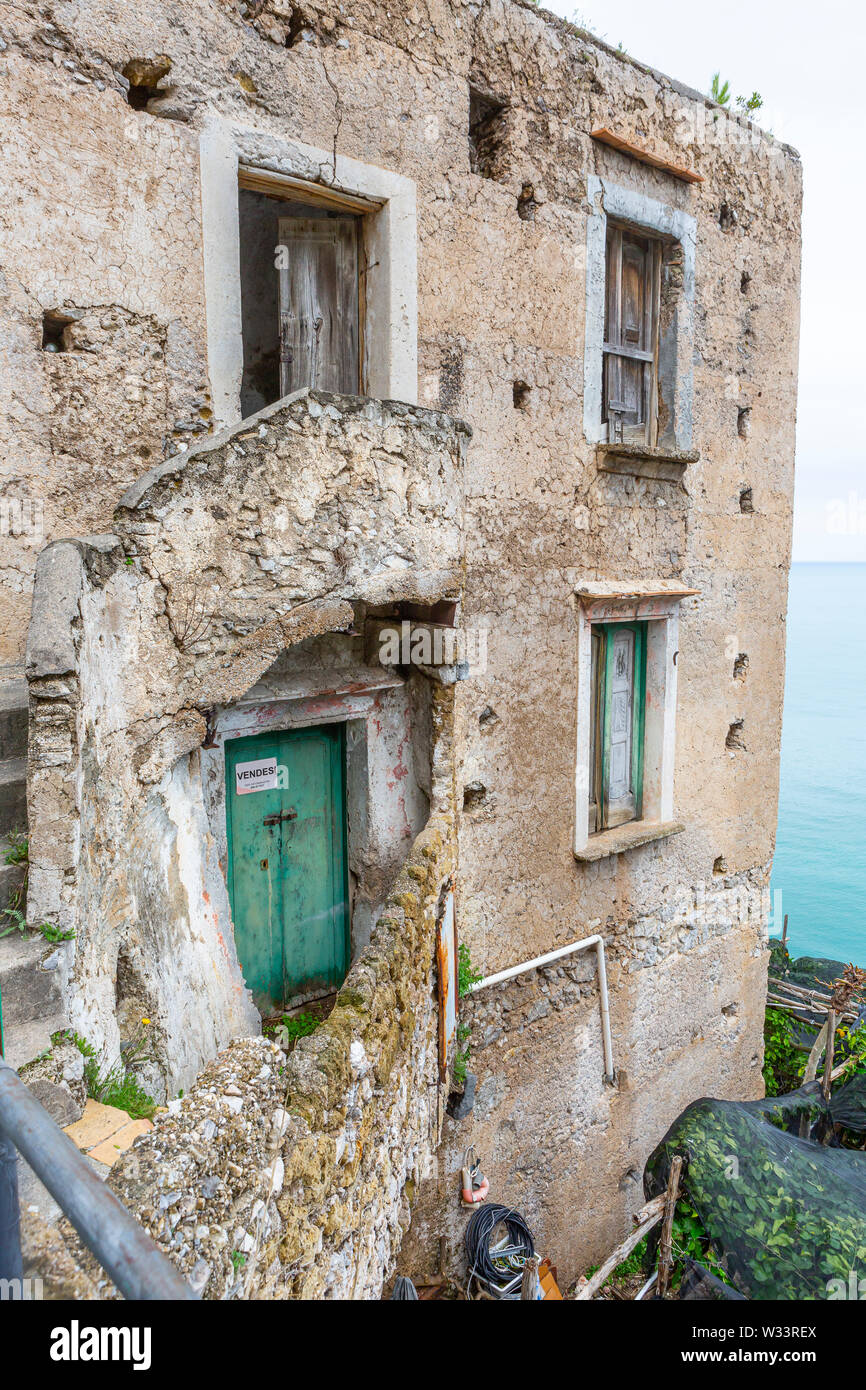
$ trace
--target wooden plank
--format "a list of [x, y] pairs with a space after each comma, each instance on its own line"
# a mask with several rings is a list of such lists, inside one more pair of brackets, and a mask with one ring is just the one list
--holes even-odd
[[592, 138], [633, 158], [640, 162], [662, 170], [683, 181], [690, 183], [702, 183], [705, 179], [695, 171], [676, 164], [636, 145], [603, 127], [594, 129], [591, 133]]
[[238, 171], [239, 187], [252, 191], [299, 201], [314, 206], [320, 206], [331, 210], [353, 212], [363, 214], [377, 211], [382, 205], [381, 201], [366, 198], [271, 171], [241, 166]]

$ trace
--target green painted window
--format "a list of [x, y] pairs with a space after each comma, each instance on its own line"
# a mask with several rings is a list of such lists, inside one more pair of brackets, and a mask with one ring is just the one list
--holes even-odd
[[606, 623], [592, 625], [591, 729], [589, 796], [589, 833], [611, 828], [641, 817], [643, 785], [646, 655], [646, 623]]

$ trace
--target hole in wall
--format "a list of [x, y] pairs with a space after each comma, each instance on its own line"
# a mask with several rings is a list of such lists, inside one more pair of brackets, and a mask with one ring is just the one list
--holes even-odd
[[61, 353], [69, 350], [66, 334], [66, 329], [73, 320], [68, 316], [55, 311], [47, 311], [43, 314], [42, 327], [42, 350], [51, 353]]
[[747, 514], [754, 512], [753, 497], [753, 492], [750, 485], [741, 489], [739, 496], [739, 503], [740, 511]]
[[536, 199], [533, 185], [527, 182], [523, 184], [517, 203], [518, 216], [524, 221], [534, 221], [536, 212], [539, 205]]
[[739, 1003], [733, 1002], [722, 1007], [721, 1013], [726, 1017], [736, 1017], [739, 1012]]
[[508, 108], [496, 98], [470, 86], [469, 91], [469, 158], [471, 171], [487, 178], [496, 178], [504, 151], [505, 139], [504, 117]]
[[740, 407], [737, 413], [737, 432], [740, 438], [748, 439], [751, 433], [751, 407]]
[[286, 48], [293, 48], [299, 43], [311, 43], [315, 41], [316, 35], [315, 30], [308, 17], [301, 9], [292, 8], [285, 43]]
[[478, 808], [485, 803], [488, 793], [486, 786], [477, 780], [465, 785], [463, 791], [463, 811], [470, 811]]
[[159, 83], [168, 73], [172, 65], [172, 59], [167, 54], [159, 54], [154, 57], [138, 58], [131, 59], [123, 66], [122, 73], [129, 83], [127, 94], [127, 102], [135, 110], [145, 110], [150, 99], [156, 96], [164, 94], [159, 87]]
[[746, 747], [743, 736], [744, 724], [744, 719], [738, 719], [731, 723], [726, 737], [725, 744], [726, 749], [731, 750], [745, 750]]
[[744, 269], [741, 275], [740, 288], [741, 293], [745, 295], [749, 292], [752, 280], [752, 275]]
[[478, 723], [483, 728], [489, 728], [499, 722], [499, 718], [492, 706], [488, 705], [480, 713]]
[[513, 384], [513, 404], [515, 408], [524, 411], [528, 410], [531, 391], [531, 386], [523, 380], [516, 380]]
[[713, 875], [724, 875], [728, 872], [728, 868], [726, 860], [721, 854], [715, 858], [713, 865]]
[[729, 233], [734, 230], [738, 222], [738, 216], [735, 210], [727, 201], [723, 201], [719, 213], [719, 224], [723, 232]]
[[747, 653], [739, 653], [735, 659], [733, 669], [733, 678], [737, 680], [744, 680], [749, 667], [749, 658]]

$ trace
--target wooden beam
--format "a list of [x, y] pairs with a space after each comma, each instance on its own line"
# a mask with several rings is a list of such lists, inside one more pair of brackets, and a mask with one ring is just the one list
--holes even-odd
[[693, 170], [678, 165], [636, 145], [618, 136], [606, 128], [595, 128], [591, 133], [592, 138], [633, 158], [640, 162], [662, 170], [683, 181], [690, 183], [701, 183], [705, 179]]
[[378, 211], [382, 204], [378, 201], [347, 193], [329, 186], [268, 170], [239, 165], [238, 182], [240, 188], [328, 209], [363, 214]]
[[672, 1245], [672, 1231], [675, 1209], [679, 1194], [679, 1186], [683, 1160], [681, 1155], [675, 1155], [672, 1159], [668, 1185], [664, 1201], [664, 1212], [659, 1251], [657, 1293], [660, 1298], [665, 1298], [669, 1288], [673, 1262]]

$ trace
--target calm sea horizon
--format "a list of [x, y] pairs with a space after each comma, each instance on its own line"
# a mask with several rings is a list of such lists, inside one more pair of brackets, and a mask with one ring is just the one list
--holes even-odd
[[866, 611], [866, 564], [800, 563], [793, 564], [790, 580], [787, 629], [787, 659], [781, 757], [779, 821], [772, 879], [774, 902], [773, 935], [781, 935], [782, 914], [789, 914], [788, 943], [791, 954], [825, 956], [866, 966]]

